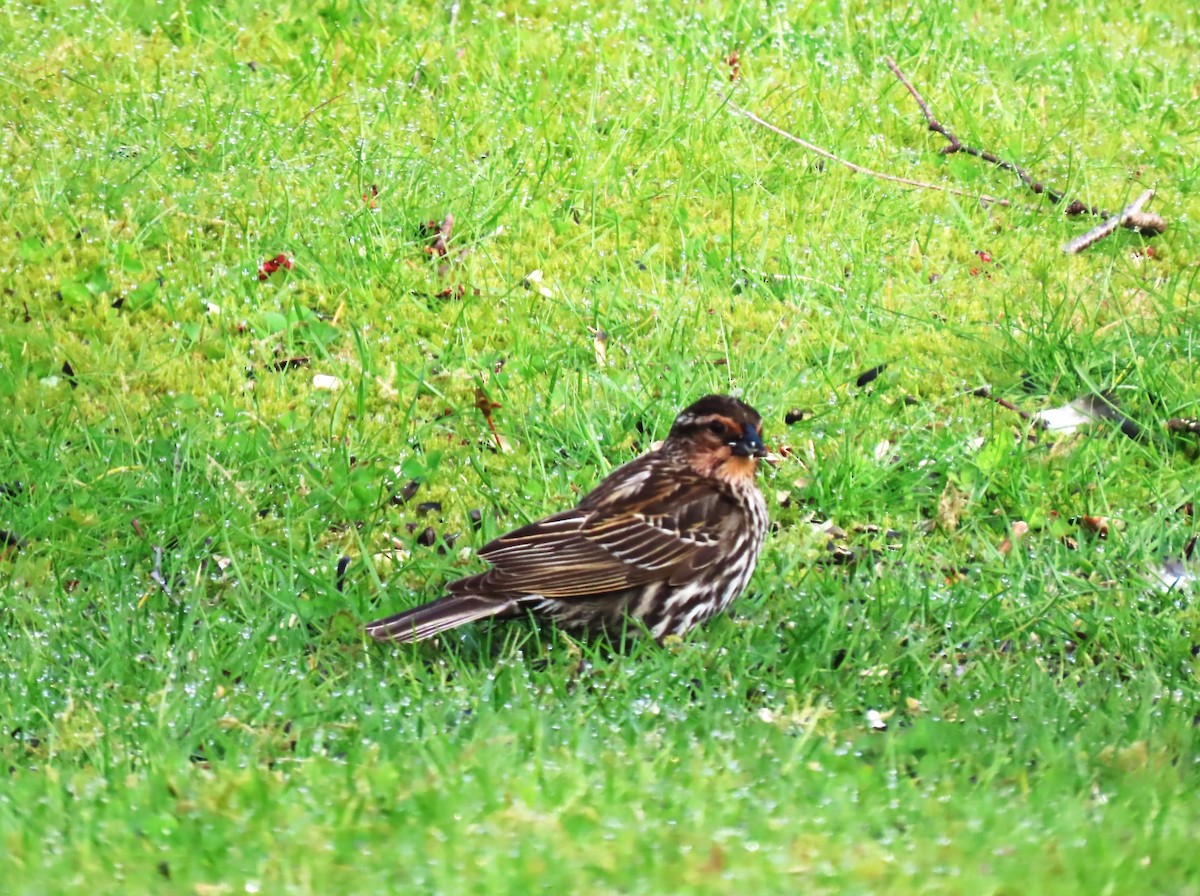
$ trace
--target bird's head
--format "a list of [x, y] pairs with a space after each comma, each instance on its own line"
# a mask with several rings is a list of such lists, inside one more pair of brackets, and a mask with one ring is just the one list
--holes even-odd
[[703, 475], [734, 482], [754, 478], [758, 460], [767, 454], [762, 438], [762, 423], [760, 415], [749, 405], [733, 397], [718, 395], [708, 395], [684, 409], [676, 418], [665, 447], [682, 454], [693, 468]]

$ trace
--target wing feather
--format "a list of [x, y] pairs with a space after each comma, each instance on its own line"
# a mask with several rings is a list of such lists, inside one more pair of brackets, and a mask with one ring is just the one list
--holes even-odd
[[560, 598], [594, 596], [681, 575], [710, 566], [721, 555], [720, 544], [742, 521], [735, 501], [715, 481], [673, 468], [667, 476], [654, 476], [654, 455], [646, 455], [618, 470], [573, 509], [524, 526], [487, 544], [478, 553], [494, 567], [488, 572], [451, 584], [452, 593], [483, 587], [502, 593]]

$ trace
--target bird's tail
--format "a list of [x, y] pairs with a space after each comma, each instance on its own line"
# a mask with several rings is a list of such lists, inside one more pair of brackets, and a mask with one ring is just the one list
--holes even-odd
[[376, 640], [403, 643], [418, 641], [471, 622], [511, 613], [517, 608], [514, 601], [497, 600], [470, 594], [452, 594], [400, 613], [371, 622], [366, 625], [366, 632]]

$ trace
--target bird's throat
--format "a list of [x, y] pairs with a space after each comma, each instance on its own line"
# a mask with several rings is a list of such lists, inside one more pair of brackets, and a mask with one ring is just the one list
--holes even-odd
[[708, 469], [699, 472], [703, 474], [730, 484], [741, 484], [754, 480], [757, 469], [757, 459], [752, 457], [746, 457], [730, 454], [714, 462]]

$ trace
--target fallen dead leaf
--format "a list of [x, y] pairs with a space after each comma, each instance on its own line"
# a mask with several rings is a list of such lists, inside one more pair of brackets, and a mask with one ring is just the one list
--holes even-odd
[[962, 513], [969, 504], [969, 495], [964, 491], [960, 489], [952, 482], [948, 482], [938, 499], [937, 518], [938, 525], [947, 533], [952, 533], [957, 530]]

